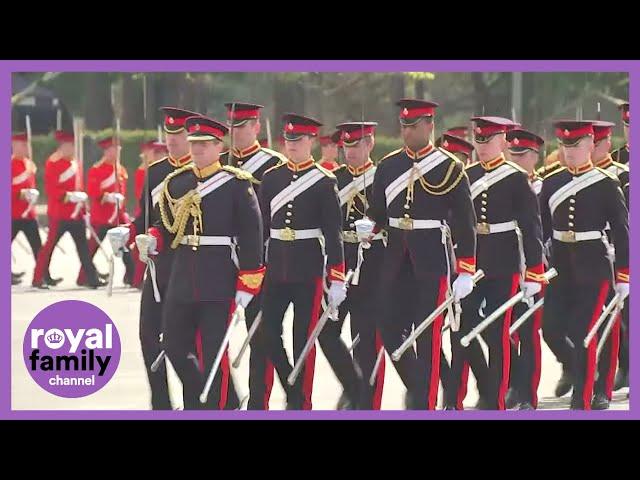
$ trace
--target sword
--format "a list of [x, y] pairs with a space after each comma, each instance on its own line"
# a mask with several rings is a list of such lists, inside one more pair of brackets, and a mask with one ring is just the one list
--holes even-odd
[[348, 352], [351, 353], [359, 343], [360, 341], [360, 334], [357, 334], [355, 338], [352, 343], [348, 349]]
[[589, 344], [597, 332], [597, 331], [601, 325], [616, 306], [620, 303], [621, 298], [620, 294], [616, 293], [610, 302], [603, 311], [600, 316], [591, 329], [588, 333], [584, 340], [583, 345], [586, 348], [588, 348]]
[[[294, 366], [293, 370], [287, 379], [287, 382], [290, 386], [294, 384], [310, 351], [314, 345], [328, 319], [330, 314], [336, 310], [329, 304], [318, 321], [312, 333], [308, 339]], [[350, 270], [347, 274], [345, 280], [346, 285], [348, 286], [353, 276], [354, 271]]]
[[520, 326], [540, 308], [544, 305], [544, 298], [545, 297], [541, 298], [535, 303], [514, 322], [510, 328], [509, 333], [510, 337], [516, 331], [517, 331]]
[[262, 311], [260, 311], [256, 317], [248, 332], [247, 336], [244, 341], [238, 354], [232, 364], [232, 368], [238, 368], [240, 362], [256, 331], [257, 331], [258, 327], [262, 320]]
[[[524, 292], [521, 291], [509, 299], [487, 317], [468, 334], [461, 339], [462, 346], [467, 347], [473, 339], [474, 339], [483, 331], [497, 319], [502, 316], [505, 312], [519, 302], [524, 298]], [[545, 273], [544, 276], [546, 282], [558, 275], [554, 267]]]
[[376, 377], [381, 364], [382, 360], [384, 357], [385, 348], [381, 348], [378, 353], [374, 367], [370, 376], [369, 381], [370, 386], [374, 386]]
[[612, 328], [624, 305], [624, 301], [619, 301], [611, 314], [601, 338], [600, 339], [597, 346], [596, 359], [596, 363], [597, 363], [604, 345], [610, 334]]
[[272, 149], [272, 140], [270, 124], [270, 120], [268, 117], [266, 120], [266, 126], [267, 138], [268, 148], [271, 149]]
[[244, 314], [240, 315], [241, 309], [244, 313], [244, 309], [237, 307], [227, 329], [221, 345], [216, 356], [204, 388], [200, 396], [200, 401], [202, 404], [206, 403], [214, 378], [218, 370], [223, 355], [226, 350], [229, 343], [232, 331], [239, 322], [241, 318]]
[[[435, 309], [405, 340], [392, 354], [391, 357], [394, 361], [398, 361], [405, 352], [407, 350], [412, 347], [417, 338], [434, 322], [436, 318], [442, 314], [454, 301], [454, 296], [449, 296], [446, 300]], [[472, 276], [472, 280], [475, 284], [485, 276], [483, 270], [479, 270]]]

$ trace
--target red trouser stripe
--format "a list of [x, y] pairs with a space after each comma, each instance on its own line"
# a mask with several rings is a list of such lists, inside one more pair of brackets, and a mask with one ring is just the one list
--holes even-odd
[[[376, 380], [372, 402], [372, 410], [381, 410], [381, 403], [383, 392], [385, 373], [385, 359], [383, 355], [378, 370], [376, 374]], [[376, 358], [383, 346], [382, 338], [380, 333], [376, 328], [375, 339], [375, 344]]]
[[199, 328], [196, 330], [195, 341], [196, 353], [198, 358], [199, 368], [202, 373], [204, 370], [204, 362], [202, 344], [202, 338], [200, 329]]
[[[436, 407], [439, 383], [440, 358], [442, 335], [442, 327], [444, 315], [440, 314], [435, 320], [432, 325], [431, 360], [431, 366], [428, 397], [428, 409], [433, 411]], [[439, 284], [439, 288], [436, 307], [443, 303], [447, 291], [448, 283], [446, 276], [441, 276]]]
[[[590, 343], [587, 350], [587, 368], [582, 400], [584, 409], [589, 411], [591, 408], [591, 401], [593, 393], [595, 369], [596, 367], [596, 356], [598, 339], [598, 335], [596, 334]], [[590, 331], [600, 315], [604, 306], [609, 289], [609, 282], [605, 280], [601, 285], [596, 305], [593, 312], [591, 320], [588, 327], [587, 332]]]
[[[303, 402], [303, 410], [312, 410], [312, 396], [316, 349], [315, 344], [311, 349], [305, 362], [304, 367], [303, 392], [304, 397]], [[323, 282], [322, 278], [318, 278], [316, 281], [311, 317], [307, 333], [307, 339], [309, 338], [315, 327], [319, 319], [321, 304], [323, 293]]]
[[265, 383], [264, 402], [264, 409], [269, 411], [269, 405], [270, 395], [272, 390], [274, 375], [274, 367], [271, 361], [267, 357], [265, 364], [265, 374], [264, 379]]
[[[510, 360], [510, 349], [509, 330], [511, 323], [513, 309], [511, 308], [506, 311], [503, 319], [502, 332], [502, 372], [499, 385], [497, 404], [498, 402], [498, 410], [505, 410], [505, 398], [508, 387], [509, 380]], [[514, 296], [519, 286], [520, 274], [513, 274], [512, 281], [509, 297]]]
[[456, 408], [462, 411], [463, 407], [463, 402], [466, 396], [467, 392], [468, 381], [469, 369], [469, 362], [465, 360], [462, 368], [460, 384], [457, 397]]
[[616, 318], [610, 334], [611, 349], [609, 367], [607, 374], [605, 386], [605, 393], [608, 399], [611, 400], [613, 391], [614, 380], [620, 345], [620, 336], [621, 320], [622, 314], [619, 314]]
[[48, 269], [58, 231], [59, 220], [50, 218], [50, 223], [47, 238], [37, 257], [36, 264], [34, 272], [33, 283], [41, 283], [45, 270]]

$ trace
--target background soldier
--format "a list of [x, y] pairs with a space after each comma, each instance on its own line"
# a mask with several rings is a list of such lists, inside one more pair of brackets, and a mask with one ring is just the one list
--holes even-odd
[[336, 170], [340, 165], [338, 161], [339, 159], [339, 151], [342, 147], [341, 134], [339, 130], [330, 135], [324, 136], [320, 136], [319, 140], [321, 148], [321, 157], [318, 162], [321, 166], [330, 171]]

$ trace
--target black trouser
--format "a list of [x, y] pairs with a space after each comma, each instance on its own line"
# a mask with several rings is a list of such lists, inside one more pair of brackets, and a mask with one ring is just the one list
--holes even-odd
[[[114, 228], [114, 226], [108, 225], [91, 225], [98, 238], [99, 242], [97, 242], [92, 233], [89, 239], [88, 244], [89, 253], [91, 257], [92, 261], [100, 247], [100, 244], [104, 239], [109, 229]], [[135, 266], [130, 251], [122, 251], [122, 260], [125, 266], [126, 271], [125, 274], [125, 282], [131, 284]], [[77, 284], [83, 284], [86, 280], [84, 270], [81, 266], [77, 279]]]
[[[594, 393], [599, 394], [604, 394], [610, 401], [612, 397], [614, 382], [620, 348], [621, 332], [621, 324], [623, 313], [616, 316], [616, 318], [602, 349], [600, 356], [597, 360], [597, 375], [594, 388]], [[607, 324], [611, 319], [610, 314], [598, 330], [598, 338], [602, 337]], [[605, 303], [610, 302], [615, 292], [611, 291]]]
[[[554, 340], [561, 342], [566, 342], [565, 337], [569, 337], [575, 348], [567, 348], [570, 355], [566, 364], [570, 366], [573, 379], [573, 390], [571, 404], [571, 408], [589, 410], [591, 406], [596, 366], [596, 349], [599, 336], [595, 335], [587, 349], [583, 345], [584, 340], [590, 329], [600, 315], [608, 297], [610, 288], [610, 280], [578, 284], [567, 280], [561, 273], [547, 288], [545, 296], [545, 307], [543, 315], [543, 330], [551, 328]], [[547, 312], [554, 312], [550, 316]], [[547, 337], [545, 333], [545, 342]]]
[[26, 237], [32, 251], [34, 257], [34, 261], [37, 260], [37, 256], [42, 246], [41, 238], [40, 237], [38, 224], [35, 219], [12, 219], [12, 235], [11, 240], [13, 241], [19, 232], [23, 232]]
[[[362, 373], [359, 367], [357, 371], [347, 347], [341, 338], [341, 333], [344, 319], [339, 310], [337, 322], [331, 319], [326, 322], [324, 327], [319, 336], [318, 340], [323, 352], [335, 374], [341, 384], [346, 395], [354, 402], [360, 403], [360, 395], [365, 393], [362, 381]], [[323, 310], [327, 308], [326, 301], [323, 301]], [[342, 305], [348, 302], [346, 298]]]
[[[360, 408], [368, 410], [380, 410], [381, 404], [385, 371], [385, 360], [383, 356], [375, 377], [375, 382], [372, 387], [369, 382], [378, 354], [383, 348], [382, 337], [378, 328], [379, 303], [375, 291], [367, 291], [356, 285], [350, 285], [346, 299], [339, 308], [339, 321], [334, 328], [338, 333], [342, 330], [342, 326], [347, 314], [350, 314], [351, 336], [353, 342], [358, 335], [360, 340], [353, 350], [353, 358], [361, 375]], [[327, 353], [323, 345], [323, 352]]]
[[[446, 276], [433, 276], [417, 279], [409, 257], [406, 255], [395, 279], [383, 277], [380, 291], [386, 293], [381, 300], [381, 315], [380, 319], [383, 342], [389, 354], [393, 353], [411, 333], [412, 326], [418, 326], [445, 298], [448, 286]], [[410, 348], [393, 364], [414, 402], [413, 408], [428, 409], [432, 410], [436, 408], [439, 380], [442, 329], [444, 316], [440, 315], [417, 340], [417, 352]]]
[[[540, 331], [542, 323], [543, 307], [540, 307], [534, 314], [525, 321], [512, 336], [511, 351], [510, 386], [515, 390], [518, 402], [527, 402], [537, 409], [538, 399], [537, 393], [540, 381], [541, 369], [541, 350]], [[513, 323], [529, 309], [528, 305], [520, 302], [513, 307]], [[534, 301], [538, 301], [545, 293], [540, 294], [535, 296]]]
[[90, 257], [86, 235], [86, 226], [83, 220], [58, 220], [52, 219], [49, 228], [47, 239], [40, 251], [37, 258], [36, 267], [33, 281], [34, 285], [42, 282], [43, 278], [47, 278], [49, 274], [49, 265], [54, 247], [65, 232], [69, 232], [75, 244], [76, 248], [82, 267], [86, 273], [88, 284], [95, 285], [98, 283], [97, 273], [94, 265]]
[[293, 355], [296, 362], [320, 316], [323, 287], [322, 277], [310, 282], [278, 282], [272, 281], [267, 277], [263, 293], [263, 320], [260, 326], [261, 337], [265, 342], [269, 358], [275, 367], [281, 383], [287, 394], [287, 409], [297, 409], [312, 410], [312, 396], [315, 359], [315, 345], [311, 348], [303, 367], [293, 386], [289, 387], [287, 379], [293, 368], [289, 362], [282, 341], [282, 326], [285, 313], [290, 303], [293, 303], [294, 310], [293, 329]]
[[[265, 343], [261, 336], [263, 331], [258, 327], [251, 341], [249, 364], [249, 399], [247, 407], [248, 410], [269, 410], [269, 401], [273, 383], [274, 368], [268, 356], [268, 352], [265, 347]], [[252, 299], [245, 311], [246, 326], [249, 331], [262, 307], [262, 291]]]
[[[166, 353], [183, 385], [185, 410], [209, 409], [225, 409], [230, 386], [230, 367], [227, 347], [213, 382], [206, 403], [202, 404], [199, 398], [220, 347], [232, 315], [233, 302], [185, 302], [168, 298], [163, 307], [163, 343]], [[196, 340], [194, 349], [194, 337]]]
[[[462, 299], [462, 309], [460, 330], [451, 334], [452, 352], [451, 376], [449, 380], [447, 404], [462, 410], [462, 403], [466, 394], [469, 363], [467, 350], [471, 348], [480, 349], [477, 339], [473, 340], [467, 348], [463, 347], [460, 342], [461, 338], [470, 332], [481, 321], [479, 309], [484, 299], [487, 302], [483, 312], [488, 316], [517, 292], [520, 278], [518, 273], [510, 277], [488, 278], [483, 279], [466, 298]], [[510, 355], [509, 329], [511, 322], [512, 309], [508, 309], [503, 316], [495, 321], [482, 333], [489, 349], [488, 376], [488, 390], [487, 399], [494, 409], [505, 410], [505, 397], [509, 379]]]

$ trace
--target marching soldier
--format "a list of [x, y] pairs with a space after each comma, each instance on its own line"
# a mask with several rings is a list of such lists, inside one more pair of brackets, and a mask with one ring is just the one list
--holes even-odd
[[[546, 177], [543, 183], [540, 201], [544, 238], [552, 238], [552, 265], [558, 270], [558, 276], [547, 288], [545, 299], [546, 308], [543, 317], [543, 330], [547, 344], [551, 341], [565, 346], [568, 359], [562, 362], [565, 368], [570, 368], [573, 385], [571, 408], [590, 410], [592, 405], [598, 334], [585, 349], [583, 345], [584, 339], [601, 314], [615, 278], [615, 291], [625, 299], [629, 292], [628, 247], [628, 214], [618, 179], [606, 171], [594, 166], [590, 159], [594, 144], [593, 123], [588, 121], [558, 121], [553, 124], [561, 144], [567, 166]], [[603, 237], [603, 231], [608, 221], [616, 247], [615, 277]], [[549, 308], [555, 313], [550, 316], [546, 315]], [[573, 346], [567, 346], [567, 335]]]
[[474, 149], [473, 145], [467, 141], [462, 137], [455, 136], [446, 132], [439, 140], [437, 143], [439, 147], [453, 154], [465, 165], [471, 164]]
[[[368, 214], [376, 224], [375, 233], [388, 228], [388, 242], [381, 269], [379, 289], [386, 294], [381, 300], [381, 321], [383, 341], [388, 353], [399, 347], [410, 332], [412, 325], [418, 325], [443, 301], [448, 293], [453, 253], [447, 220], [453, 218], [452, 232], [457, 244], [457, 259], [454, 266], [457, 277], [453, 284], [453, 296], [458, 300], [471, 293], [473, 286], [472, 275], [475, 271], [475, 215], [470, 195], [468, 180], [462, 163], [446, 151], [435, 148], [429, 141], [434, 124], [433, 119], [437, 104], [423, 100], [403, 99], [397, 102], [404, 147], [389, 154], [380, 162], [375, 174], [372, 197]], [[437, 400], [443, 315], [440, 315], [417, 341], [417, 355], [411, 348], [395, 362], [395, 367], [407, 389], [407, 409], [435, 409]]]
[[312, 348], [304, 364], [303, 371], [290, 388], [286, 380], [292, 369], [282, 345], [282, 324], [284, 315], [290, 303], [294, 304], [293, 337], [293, 359], [298, 359], [307, 340], [319, 320], [325, 280], [329, 280], [328, 307], [335, 311], [346, 296], [341, 214], [336, 179], [332, 173], [317, 164], [311, 155], [312, 145], [322, 124], [315, 119], [295, 114], [284, 114], [283, 119], [288, 161], [267, 171], [260, 187], [260, 199], [265, 235], [268, 239], [267, 270], [262, 308], [264, 333], [269, 349], [269, 356], [287, 393], [287, 409], [312, 409], [312, 394], [316, 347]]
[[199, 116], [186, 119], [184, 125], [188, 133], [193, 163], [179, 169], [167, 176], [162, 185], [160, 204], [161, 220], [144, 235], [138, 236], [136, 240], [141, 257], [168, 249], [175, 250], [175, 258], [165, 294], [163, 313], [163, 341], [168, 356], [183, 384], [185, 409], [225, 409], [230, 386], [230, 365], [226, 349], [218, 372], [214, 378], [212, 399], [202, 407], [199, 398], [236, 307], [246, 307], [260, 289], [264, 275], [262, 229], [259, 205], [251, 183], [252, 178], [250, 174], [234, 167], [221, 165], [220, 157], [223, 147], [223, 138], [228, 131], [226, 126], [210, 118]]
[[614, 151], [612, 155], [613, 160], [619, 163], [627, 165], [629, 162], [629, 121], [630, 115], [628, 102], [624, 102], [618, 107], [621, 111], [621, 116], [623, 123], [623, 129], [625, 142], [624, 146]]
[[[471, 184], [471, 195], [479, 222], [477, 226], [477, 264], [485, 273], [485, 277], [462, 304], [461, 326], [458, 332], [452, 332], [452, 360], [447, 407], [461, 409], [466, 387], [464, 363], [467, 353], [460, 343], [461, 338], [480, 322], [479, 310], [484, 300], [486, 304], [483, 310], [488, 315], [517, 293], [521, 285], [527, 299], [541, 291], [544, 269], [542, 261], [542, 234], [536, 197], [530, 186], [527, 172], [518, 166], [506, 160], [503, 152], [507, 146], [506, 133], [517, 125], [510, 120], [499, 117], [473, 117], [475, 148], [479, 161], [465, 168]], [[508, 309], [504, 315], [486, 329], [486, 339], [489, 350], [489, 409], [504, 410], [509, 378], [510, 356], [509, 328], [511, 324], [512, 309]], [[467, 348], [481, 348], [477, 342], [472, 342]]]
[[[140, 307], [140, 339], [142, 352], [151, 391], [151, 407], [155, 410], [171, 410], [172, 406], [169, 395], [165, 362], [161, 362], [156, 372], [151, 371], [151, 366], [163, 349], [161, 324], [163, 307], [173, 261], [175, 250], [167, 247], [153, 258], [153, 271], [149, 270], [143, 285]], [[138, 216], [127, 226], [128, 230], [120, 236], [110, 231], [110, 240], [115, 251], [123, 245], [132, 244], [137, 234], [145, 234], [145, 213], [148, 207], [148, 226], [154, 225], [159, 218], [158, 203], [162, 190], [162, 183], [166, 176], [178, 169], [191, 163], [191, 158], [187, 136], [184, 126], [186, 118], [199, 114], [174, 107], [161, 107], [164, 116], [163, 128], [166, 136], [168, 155], [161, 160], [148, 164], [148, 187], [143, 187], [142, 194], [138, 199]], [[140, 251], [140, 258], [144, 260]]]
[[[30, 246], [35, 260], [42, 246], [36, 215], [35, 207], [40, 193], [36, 188], [36, 181], [35, 174], [38, 168], [29, 156], [28, 139], [25, 133], [12, 134], [12, 157], [11, 161], [12, 179], [12, 242], [21, 230], [26, 237]], [[50, 285], [56, 285], [61, 279], [53, 280], [46, 275], [45, 282]], [[18, 275], [17, 283], [12, 281], [12, 285], [20, 283]], [[16, 275], [12, 273], [12, 280], [15, 280]]]
[[[610, 335], [603, 348], [598, 364], [598, 376], [594, 388], [594, 398], [592, 404], [592, 409], [608, 409], [613, 390], [628, 386], [628, 299], [627, 297], [622, 314], [623, 329], [619, 320], [615, 322]], [[629, 181], [629, 165], [613, 161], [610, 151], [612, 145], [610, 140], [615, 123], [600, 121], [593, 121], [594, 137], [594, 149], [591, 157], [595, 166], [607, 171], [617, 177], [621, 186], [628, 185]], [[611, 232], [608, 225], [605, 229], [609, 242], [614, 244], [610, 249], [612, 259], [615, 255], [615, 242], [611, 236]], [[616, 368], [618, 357], [620, 361], [619, 370], [616, 376]]]
[[[532, 318], [522, 325], [518, 331], [514, 333], [511, 354], [510, 387], [507, 393], [505, 401], [507, 409], [515, 407], [519, 410], [531, 410], [537, 408], [538, 400], [537, 393], [540, 381], [541, 365], [541, 351], [540, 334], [542, 319], [542, 307], [534, 313]], [[508, 153], [511, 160], [527, 172], [530, 185], [537, 198], [542, 190], [542, 178], [536, 174], [535, 169], [544, 141], [541, 137], [529, 131], [518, 128], [508, 131], [505, 137], [509, 143]], [[526, 302], [521, 302], [513, 307], [513, 320], [518, 319], [527, 309]], [[544, 284], [540, 293], [534, 296], [535, 302], [544, 296]]]
[[470, 141], [469, 134], [469, 130], [467, 126], [456, 126], [448, 129], [444, 132], [444, 134], [462, 139], [466, 141]]
[[[98, 142], [98, 146], [104, 151], [101, 159], [89, 169], [87, 176], [87, 192], [90, 202], [90, 224], [97, 237], [91, 235], [88, 245], [90, 257], [93, 259], [99, 247], [98, 241], [102, 241], [110, 228], [119, 225], [129, 223], [130, 219], [125, 209], [126, 190], [128, 175], [124, 166], [118, 164], [118, 171], [116, 180], [116, 163], [119, 146], [114, 143], [113, 137], [108, 137]], [[122, 257], [126, 270], [124, 281], [131, 286], [134, 268], [133, 261], [129, 252], [124, 250]], [[81, 268], [78, 275], [76, 283], [81, 286], [86, 284], [85, 271]]]
[[88, 198], [87, 193], [77, 190], [77, 177], [83, 173], [79, 171], [77, 161], [74, 157], [74, 136], [72, 132], [56, 131], [55, 137], [59, 144], [58, 149], [48, 159], [45, 165], [45, 188], [48, 198], [49, 231], [44, 245], [38, 255], [32, 285], [37, 288], [47, 289], [49, 284], [44, 280], [49, 277], [48, 271], [51, 257], [56, 244], [65, 232], [69, 232], [74, 241], [82, 267], [86, 274], [87, 281], [85, 286], [92, 288], [103, 286], [107, 283], [100, 278], [90, 256], [86, 236], [86, 227], [83, 217], [85, 213], [84, 205]]
[[[224, 104], [227, 110], [227, 124], [232, 130], [230, 136], [233, 144], [231, 151], [221, 155], [221, 163], [234, 165], [251, 174], [256, 181], [251, 183], [259, 199], [259, 184], [265, 172], [278, 164], [286, 162], [286, 158], [278, 152], [261, 146], [257, 139], [261, 129], [260, 112], [263, 106], [255, 104], [233, 102]], [[271, 391], [273, 383], [273, 366], [268, 359], [266, 347], [259, 334], [262, 330], [258, 330], [251, 345], [249, 385], [249, 400], [247, 406], [247, 410], [268, 410]], [[247, 330], [251, 328], [261, 308], [262, 299], [261, 294], [257, 294], [246, 308], [245, 315]]]
[[340, 166], [338, 162], [339, 154], [339, 149], [342, 148], [342, 142], [340, 138], [341, 132], [337, 131], [332, 134], [325, 136], [320, 136], [319, 140], [321, 148], [321, 158], [319, 161], [320, 166], [328, 170], [333, 172]]
[[[360, 398], [358, 408], [368, 410], [379, 410], [381, 406], [385, 369], [383, 356], [376, 374], [374, 386], [369, 386], [369, 380], [375, 365], [377, 357], [383, 347], [377, 319], [379, 313], [377, 287], [386, 241], [386, 232], [380, 232], [367, 244], [361, 244], [356, 229], [356, 222], [366, 219], [365, 213], [372, 195], [372, 186], [376, 169], [370, 157], [375, 144], [375, 132], [376, 122], [348, 122], [337, 125], [345, 151], [345, 164], [334, 171], [338, 182], [339, 198], [342, 211], [344, 249], [346, 268], [355, 272], [345, 301], [339, 307], [339, 322], [328, 323], [319, 338], [323, 353], [336, 359], [332, 365], [341, 371], [336, 373], [344, 385], [355, 375], [361, 376], [361, 392], [351, 392], [350, 398]], [[350, 357], [344, 355], [339, 339], [344, 319], [350, 312], [351, 336], [354, 341], [358, 335], [360, 340], [354, 349], [354, 359], [360, 372], [353, 372]], [[359, 388], [357, 384], [350, 388]], [[351, 400], [345, 396], [345, 401]]]

